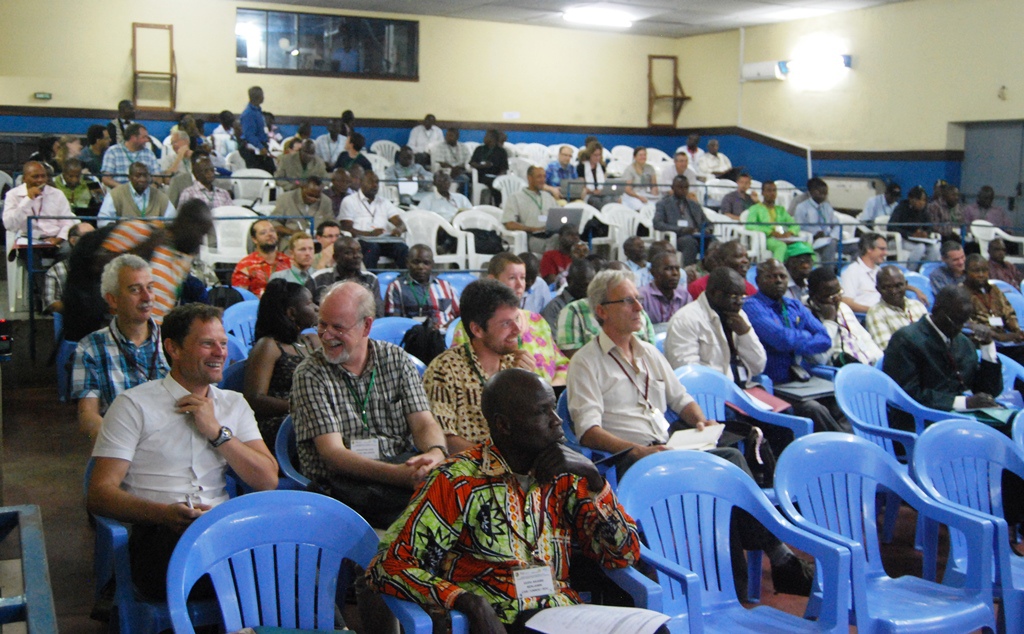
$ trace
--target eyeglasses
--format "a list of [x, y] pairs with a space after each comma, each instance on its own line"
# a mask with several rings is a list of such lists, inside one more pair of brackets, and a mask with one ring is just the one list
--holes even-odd
[[321, 336], [326, 333], [329, 332], [336, 336], [344, 335], [349, 333], [359, 326], [364, 323], [364, 320], [358, 320], [353, 325], [346, 327], [337, 327], [321, 321], [317, 325], [318, 332]]
[[641, 305], [641, 301], [639, 297], [633, 296], [628, 296], [618, 300], [607, 301], [601, 302], [600, 305], [604, 306], [616, 304], [624, 304], [628, 306], [628, 307], [639, 306]]

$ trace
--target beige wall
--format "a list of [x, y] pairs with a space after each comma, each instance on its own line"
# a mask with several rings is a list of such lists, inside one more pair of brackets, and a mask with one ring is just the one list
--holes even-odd
[[[853, 59], [853, 69], [835, 89], [824, 92], [799, 91], [789, 82], [747, 82], [742, 87], [742, 124], [750, 129], [787, 138], [819, 149], [858, 150], [962, 149], [962, 129], [949, 123], [957, 122], [1024, 118], [1024, 41], [1018, 31], [1024, 20], [1024, 2], [1017, 0], [916, 0], [886, 6], [746, 30], [744, 61], [753, 62], [789, 59], [802, 37], [824, 35], [844, 40]], [[733, 32], [680, 40], [681, 58], [701, 60], [682, 78], [694, 95], [693, 107], [685, 108], [679, 125], [715, 125], [738, 122], [736, 98], [740, 34]], [[708, 61], [708, 51], [719, 51], [725, 55], [732, 54], [725, 60]], [[1007, 100], [1000, 100], [996, 95], [1002, 85], [1007, 86]]]
[[[801, 37], [823, 35], [846, 41], [855, 66], [840, 85], [828, 92], [801, 92], [788, 82], [737, 82], [741, 33], [732, 31], [677, 40], [418, 16], [421, 38], [419, 83], [246, 74], [235, 72], [233, 27], [236, 6], [252, 6], [230, 0], [36, 0], [5, 3], [0, 29], [0, 101], [1, 105], [105, 108], [130, 95], [131, 21], [174, 24], [180, 79], [178, 111], [241, 110], [248, 85], [263, 84], [267, 94], [266, 109], [285, 115], [331, 116], [348, 107], [363, 117], [417, 119], [430, 110], [445, 120], [500, 122], [504, 112], [520, 112], [517, 122], [562, 125], [645, 126], [647, 54], [678, 54], [683, 87], [693, 99], [683, 108], [680, 128], [738, 125], [824, 150], [929, 150], [962, 148], [962, 129], [956, 122], [1024, 118], [1024, 40], [1017, 32], [1024, 19], [1022, 0], [916, 0], [819, 18], [746, 29], [744, 61], [789, 60]], [[30, 96], [37, 91], [53, 92], [53, 101], [37, 102]], [[71, 46], [54, 34], [77, 34]], [[258, 5], [262, 8], [298, 9], [289, 5]], [[1007, 86], [1007, 100], [996, 97], [1002, 85]]]
[[[113, 108], [118, 100], [131, 96], [131, 22], [173, 23], [179, 74], [178, 110], [213, 112], [227, 108], [239, 111], [246, 103], [246, 87], [258, 83], [266, 89], [266, 109], [285, 115], [331, 116], [351, 107], [358, 116], [418, 119], [430, 110], [444, 120], [501, 121], [504, 112], [520, 112], [518, 122], [577, 125], [646, 126], [647, 54], [674, 54], [678, 42], [670, 39], [405, 15], [420, 22], [420, 82], [405, 82], [246, 74], [237, 73], [234, 66], [234, 25], [236, 8], [246, 3], [200, 0], [35, 0], [4, 3], [5, 20], [0, 21], [0, 102], [5, 105], [37, 105], [57, 107]], [[64, 52], [54, 33], [80, 33], [79, 44]], [[53, 92], [52, 102], [38, 102], [31, 98], [35, 91]], [[53, 42], [45, 54], [39, 54], [40, 42]], [[296, 11], [297, 7], [284, 5], [275, 8]]]

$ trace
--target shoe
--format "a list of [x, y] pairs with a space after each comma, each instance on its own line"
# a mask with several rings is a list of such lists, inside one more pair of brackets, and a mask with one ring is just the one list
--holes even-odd
[[772, 567], [771, 574], [775, 592], [803, 596], [809, 596], [812, 588], [814, 576], [814, 564], [800, 559], [793, 555], [789, 555], [781, 564]]

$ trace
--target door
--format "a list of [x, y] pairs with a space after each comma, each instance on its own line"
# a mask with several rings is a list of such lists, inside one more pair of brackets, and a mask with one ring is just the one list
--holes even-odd
[[1019, 209], [1022, 195], [1021, 186], [1024, 181], [1024, 121], [1011, 122], [974, 123], [966, 125], [965, 148], [961, 184], [961, 192], [969, 202], [974, 200], [980, 187], [987, 184], [995, 189], [996, 205], [1004, 206], [1013, 213], [1016, 229], [1022, 229], [1022, 219], [1015, 210]]

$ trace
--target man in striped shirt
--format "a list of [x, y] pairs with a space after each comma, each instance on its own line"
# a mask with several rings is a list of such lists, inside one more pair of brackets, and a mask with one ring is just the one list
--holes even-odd
[[189, 272], [192, 260], [197, 253], [202, 239], [212, 228], [212, 217], [209, 206], [203, 201], [194, 199], [181, 205], [176, 218], [170, 226], [163, 222], [138, 219], [119, 224], [104, 240], [100, 250], [110, 259], [125, 252], [137, 253], [148, 259], [152, 272], [153, 282], [152, 315], [157, 324], [161, 323], [164, 315], [171, 310], [177, 302], [182, 285]]

